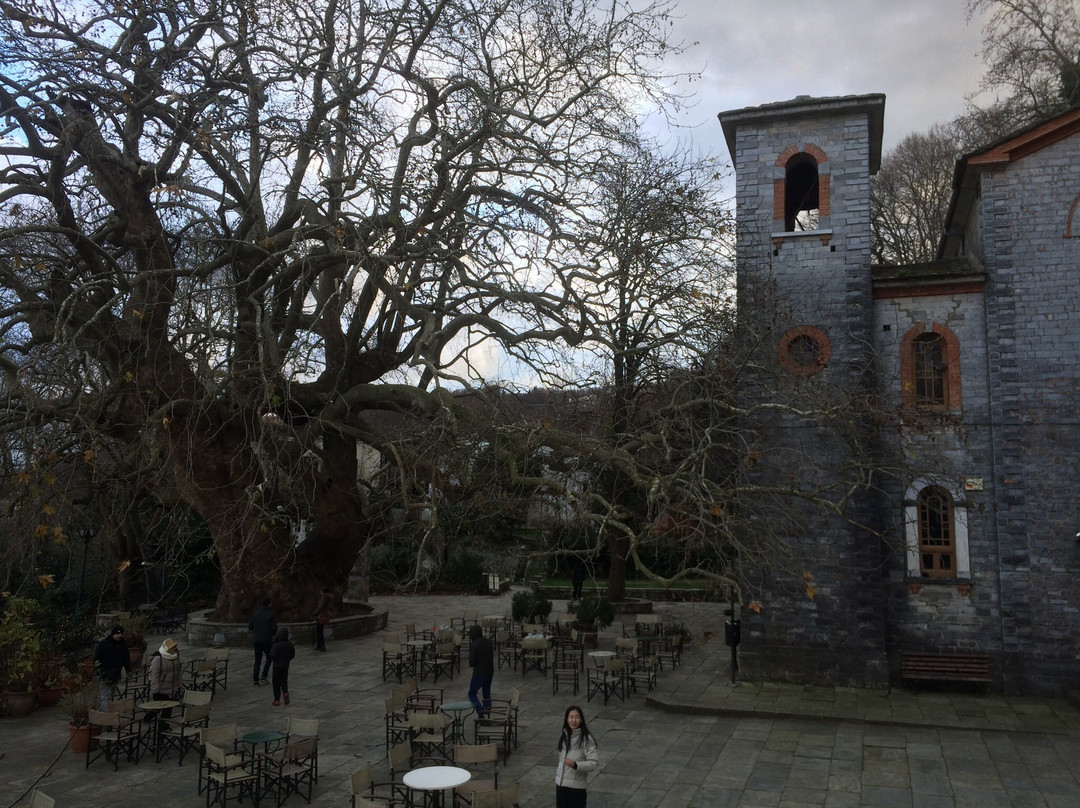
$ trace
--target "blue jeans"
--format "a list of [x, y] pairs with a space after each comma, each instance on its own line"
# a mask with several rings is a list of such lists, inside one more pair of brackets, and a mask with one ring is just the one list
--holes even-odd
[[[468, 697], [474, 708], [478, 716], [482, 716], [485, 712], [491, 708], [491, 686], [494, 675], [486, 675], [482, 676], [474, 675], [471, 679]], [[481, 689], [483, 696], [483, 703], [478, 699], [477, 694]]]

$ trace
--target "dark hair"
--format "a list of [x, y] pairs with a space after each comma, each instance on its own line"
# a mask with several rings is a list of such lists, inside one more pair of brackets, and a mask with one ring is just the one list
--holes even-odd
[[332, 589], [328, 586], [324, 586], [321, 591], [324, 593], [329, 593]]
[[470, 640], [474, 640], [482, 636], [483, 632], [482, 628], [477, 624], [474, 623], [470, 628], [469, 632]]
[[595, 741], [590, 734], [585, 721], [583, 709], [576, 705], [571, 705], [565, 710], [563, 724], [558, 744], [558, 750], [564, 750], [569, 751], [571, 746], [573, 732], [569, 726], [567, 719], [571, 711], [577, 711], [581, 716], [579, 747], [584, 748], [590, 743], [595, 744]]
[[269, 598], [264, 598], [261, 604], [265, 607], [269, 607], [271, 603], [271, 599]]

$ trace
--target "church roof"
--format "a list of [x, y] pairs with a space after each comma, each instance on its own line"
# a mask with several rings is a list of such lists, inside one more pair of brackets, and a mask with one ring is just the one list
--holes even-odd
[[960, 255], [963, 251], [963, 226], [978, 195], [979, 178], [983, 170], [1007, 165], [1080, 132], [1080, 107], [1066, 112], [1009, 135], [996, 142], [961, 157], [954, 170], [953, 191], [946, 220], [944, 233], [939, 243], [938, 252], [939, 257]]
[[814, 115], [844, 114], [861, 111], [867, 113], [869, 119], [870, 173], [876, 173], [880, 166], [885, 94], [866, 94], [829, 97], [812, 97], [808, 95], [801, 95], [791, 100], [760, 105], [722, 112], [718, 115], [733, 162], [735, 158], [735, 139], [738, 126], [748, 123], [759, 125], [764, 122], [796, 117], [805, 118]]

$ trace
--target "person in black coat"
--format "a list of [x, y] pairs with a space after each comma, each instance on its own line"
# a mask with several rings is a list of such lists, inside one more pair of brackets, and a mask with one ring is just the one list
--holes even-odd
[[[252, 643], [255, 655], [253, 673], [253, 681], [256, 686], [268, 684], [267, 678], [271, 664], [270, 652], [277, 630], [277, 619], [270, 607], [272, 601], [267, 598], [262, 601], [261, 607], [254, 613], [249, 622], [249, 628], [253, 633]], [[260, 665], [265, 654], [265, 661], [260, 675]]]
[[99, 681], [99, 690], [100, 710], [105, 711], [111, 698], [113, 686], [120, 680], [121, 671], [131, 674], [132, 667], [129, 648], [124, 637], [123, 627], [118, 624], [113, 626], [108, 636], [101, 640], [96, 647], [93, 659], [96, 677]]
[[288, 675], [290, 663], [296, 654], [295, 647], [289, 637], [289, 630], [282, 626], [277, 632], [269, 656], [272, 661], [273, 706], [279, 706], [282, 699], [287, 706], [290, 702]]
[[[483, 717], [491, 707], [491, 686], [494, 674], [494, 656], [493, 647], [489, 639], [484, 636], [482, 629], [479, 625], [473, 624], [470, 629], [469, 663], [473, 668], [468, 697], [474, 708], [478, 717]], [[478, 694], [482, 690], [483, 702], [479, 701]]]

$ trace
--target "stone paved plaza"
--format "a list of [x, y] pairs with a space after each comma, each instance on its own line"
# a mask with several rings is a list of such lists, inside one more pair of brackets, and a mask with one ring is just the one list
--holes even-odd
[[[656, 612], [686, 622], [694, 636], [677, 671], [665, 670], [650, 698], [636, 695], [624, 702], [551, 694], [551, 681], [532, 671], [525, 677], [506, 668], [495, 675], [494, 696], [507, 696], [512, 685], [522, 688], [521, 747], [499, 771], [500, 783], [520, 785], [522, 808], [554, 805], [554, 746], [565, 707], [577, 701], [599, 742], [602, 766], [589, 788], [589, 808], [870, 806], [911, 807], [1080, 806], [1080, 712], [1065, 700], [911, 691], [878, 692], [730, 682], [729, 651], [723, 644], [723, 604], [656, 604]], [[292, 705], [272, 708], [270, 687], [251, 687], [251, 649], [232, 649], [228, 689], [215, 697], [211, 724], [236, 722], [244, 729], [282, 729], [287, 715], [320, 718], [320, 775], [313, 806], [349, 806], [348, 775], [364, 762], [373, 763], [377, 777], [388, 772], [384, 751], [383, 701], [392, 687], [381, 674], [381, 634], [331, 642], [325, 655], [300, 646], [290, 673]], [[67, 733], [62, 714], [54, 707], [23, 719], [0, 719], [0, 808], [27, 804], [34, 784], [63, 806], [108, 806], [112, 808], [204, 805], [197, 791], [197, 758], [121, 765], [118, 773], [101, 761], [85, 770], [83, 758], [65, 749]], [[373, 598], [373, 605], [389, 611], [388, 632], [400, 632], [408, 622], [430, 625], [478, 608], [480, 615], [505, 613], [510, 595], [495, 597], [405, 596]], [[440, 678], [447, 700], [465, 699], [469, 676], [466, 668], [450, 682]], [[600, 635], [600, 647], [611, 648], [618, 624]], [[295, 794], [285, 804], [305, 805]]]

